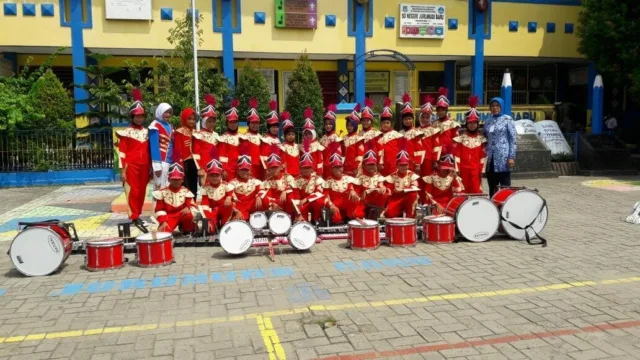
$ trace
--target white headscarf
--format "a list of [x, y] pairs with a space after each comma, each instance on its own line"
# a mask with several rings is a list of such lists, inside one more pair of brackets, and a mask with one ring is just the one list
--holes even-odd
[[158, 105], [155, 111], [155, 117], [157, 120], [164, 121], [163, 114], [167, 111], [172, 109], [171, 105], [170, 105], [167, 103], [162, 103]]

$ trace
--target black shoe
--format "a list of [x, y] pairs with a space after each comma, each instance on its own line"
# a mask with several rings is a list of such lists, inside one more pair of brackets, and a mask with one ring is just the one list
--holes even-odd
[[134, 226], [136, 226], [140, 231], [144, 233], [148, 233], [149, 232], [146, 226], [145, 222], [144, 222], [139, 218], [132, 222]]

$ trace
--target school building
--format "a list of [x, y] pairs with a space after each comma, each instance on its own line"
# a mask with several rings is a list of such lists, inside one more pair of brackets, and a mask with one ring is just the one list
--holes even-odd
[[[202, 14], [203, 44], [199, 49], [199, 56], [210, 58], [233, 83], [237, 78], [237, 70], [247, 58], [256, 60], [270, 85], [273, 97], [284, 107], [287, 81], [300, 53], [307, 52], [320, 79], [325, 103], [362, 102], [365, 96], [370, 96], [378, 106], [386, 96], [399, 101], [405, 91], [410, 93], [417, 107], [425, 94], [435, 94], [441, 85], [449, 88], [451, 102], [465, 108], [469, 94], [480, 95], [484, 102], [500, 93], [503, 74], [507, 68], [512, 75], [515, 118], [543, 118], [554, 102], [571, 102], [586, 113], [590, 106], [591, 86], [597, 71], [577, 51], [578, 38], [576, 32], [581, 0], [211, 0], [196, 0], [197, 14]], [[164, 54], [170, 47], [167, 37], [175, 19], [189, 13], [190, 0], [0, 0], [2, 7], [0, 26], [1, 72], [6, 75], [17, 71], [31, 56], [36, 66], [58, 47], [67, 47], [66, 52], [55, 60], [54, 70], [66, 84], [88, 82], [84, 73], [73, 68], [87, 65], [89, 53], [111, 54], [110, 64], [124, 66], [125, 59], [148, 59], [153, 67], [153, 57]], [[87, 97], [82, 89], [74, 88], [76, 99]], [[76, 110], [81, 113], [86, 105], [78, 104]]]

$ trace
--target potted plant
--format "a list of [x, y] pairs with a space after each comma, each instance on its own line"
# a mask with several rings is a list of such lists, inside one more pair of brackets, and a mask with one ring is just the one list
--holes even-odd
[[577, 175], [578, 171], [578, 164], [573, 154], [571, 153], [560, 153], [556, 154], [551, 154], [551, 160], [552, 170], [558, 172], [562, 176], [573, 176]]

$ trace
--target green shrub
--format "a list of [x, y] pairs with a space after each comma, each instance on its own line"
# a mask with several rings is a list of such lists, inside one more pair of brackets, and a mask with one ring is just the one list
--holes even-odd
[[239, 102], [238, 110], [239, 112], [240, 120], [243, 121], [249, 109], [249, 100], [255, 97], [258, 102], [258, 112], [261, 117], [265, 117], [269, 112], [270, 90], [265, 78], [252, 61], [246, 61], [241, 70], [234, 96]]
[[45, 116], [42, 118], [36, 117], [32, 119], [26, 124], [25, 128], [42, 130], [43, 129], [72, 129], [74, 126], [74, 115], [73, 100], [55, 74], [49, 70], [35, 82], [29, 94], [31, 104], [36, 111]]
[[303, 53], [298, 60], [289, 80], [285, 107], [291, 113], [292, 119], [297, 127], [302, 126], [304, 119], [304, 111], [307, 107], [311, 107], [314, 112], [314, 121], [317, 129], [322, 129], [322, 121], [324, 110], [323, 105], [322, 90], [316, 73], [313, 69], [310, 61], [306, 53]]

